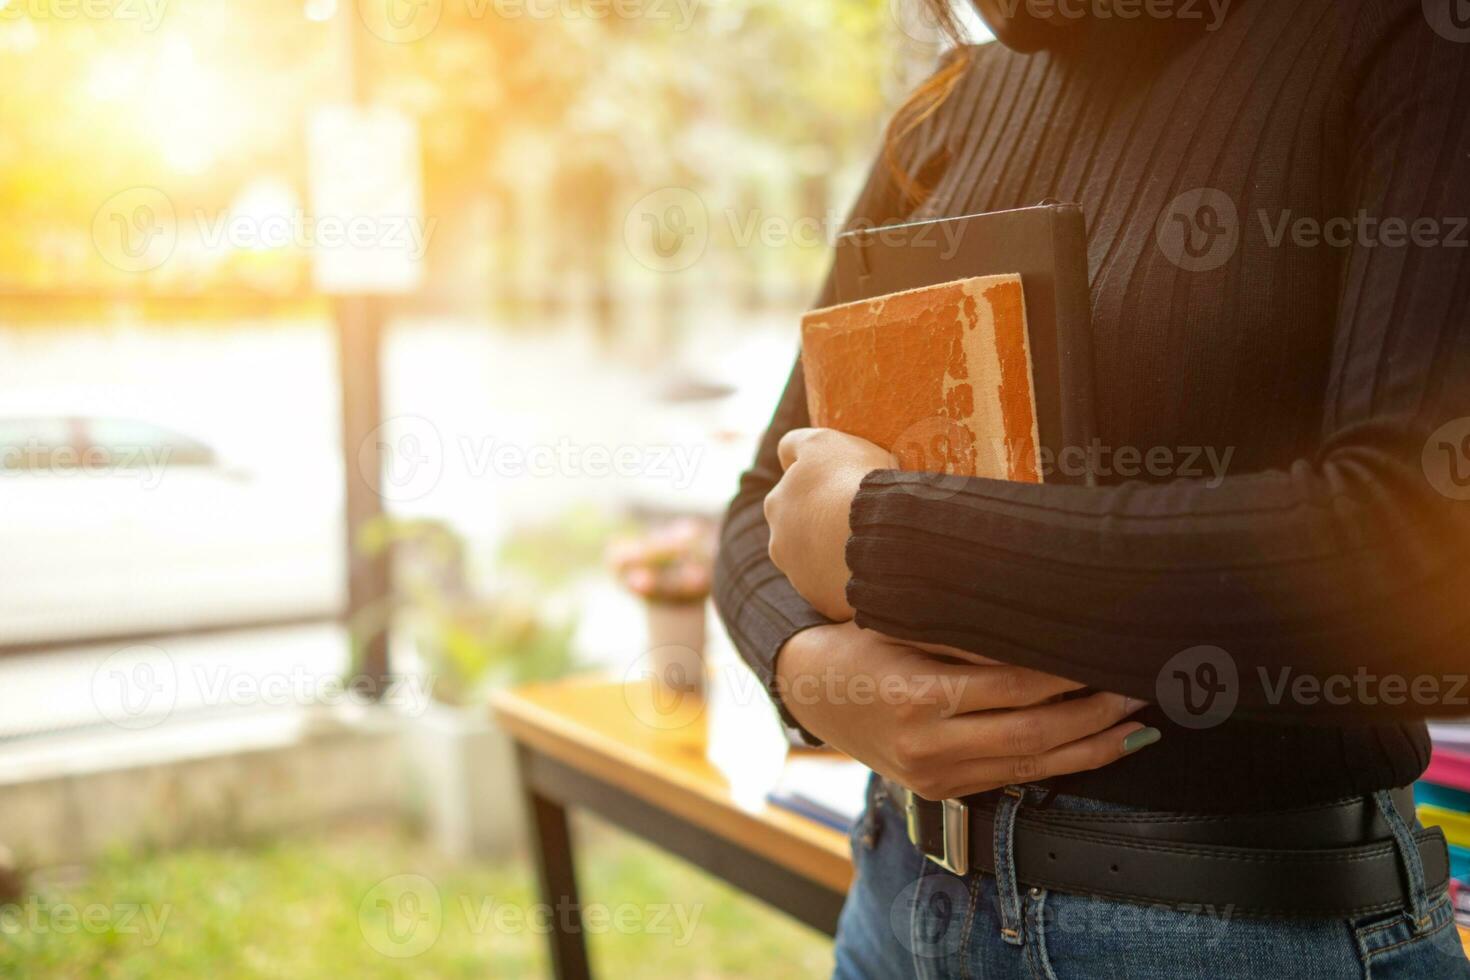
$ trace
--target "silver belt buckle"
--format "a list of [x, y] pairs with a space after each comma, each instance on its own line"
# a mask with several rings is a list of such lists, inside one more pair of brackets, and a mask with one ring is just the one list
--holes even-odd
[[908, 840], [930, 860], [942, 868], [956, 875], [963, 876], [969, 871], [969, 807], [956, 799], [946, 799], [941, 802], [943, 855], [936, 855], [924, 850], [921, 842], [916, 797], [912, 790], [904, 790], [904, 805]]

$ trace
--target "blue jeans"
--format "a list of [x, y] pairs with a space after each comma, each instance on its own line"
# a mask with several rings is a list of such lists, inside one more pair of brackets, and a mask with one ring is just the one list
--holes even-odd
[[[1016, 886], [1008, 841], [1000, 841], [998, 877], [977, 872], [959, 878], [926, 859], [907, 839], [900, 801], [891, 800], [876, 778], [869, 786], [868, 809], [851, 834], [857, 874], [840, 919], [835, 952], [837, 980], [879, 980], [967, 978], [978, 980], [1190, 980], [1194, 978], [1256, 977], [1272, 980], [1470, 980], [1470, 968], [1458, 938], [1448, 894], [1427, 894], [1416, 852], [1407, 871], [1416, 888], [1417, 918], [1410, 909], [1355, 919], [1268, 919], [1233, 916], [1226, 907], [1186, 911]], [[1060, 795], [1048, 804], [1054, 809], [1121, 811], [1129, 808]]]

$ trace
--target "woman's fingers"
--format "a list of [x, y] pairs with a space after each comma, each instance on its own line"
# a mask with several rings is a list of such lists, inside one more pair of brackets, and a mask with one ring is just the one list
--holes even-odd
[[982, 758], [1037, 756], [1106, 731], [1136, 712], [1145, 702], [1111, 693], [1098, 693], [1083, 697], [1009, 711], [976, 712], [941, 721], [937, 727], [945, 749], [954, 758], [965, 761]]
[[1018, 784], [1029, 783], [1052, 777], [1101, 768], [1158, 740], [1158, 731], [1134, 722], [1126, 722], [1099, 733], [1038, 755], [1024, 755], [998, 759], [975, 760], [954, 765], [949, 779], [913, 789], [927, 799], [952, 798]]
[[[988, 783], [984, 788], [1034, 781], [1062, 772], [1094, 768], [1117, 759], [1124, 752], [1123, 739], [1144, 726], [1130, 722], [1126, 731], [1116, 727], [1145, 703], [1107, 692], [1069, 700], [1055, 701], [1012, 710], [982, 710], [949, 716], [945, 712], [899, 729], [889, 749], [900, 782], [929, 799], [955, 795], [956, 781]], [[994, 672], [1000, 668], [955, 668], [960, 674]], [[1044, 695], [1052, 688], [1046, 685], [1029, 691]]]
[[1085, 684], [1034, 670], [1008, 665], [988, 666], [946, 665], [951, 686], [957, 695], [952, 701], [953, 709], [947, 713], [958, 715], [969, 712], [1018, 708], [1041, 704], [1059, 695], [1085, 688]]

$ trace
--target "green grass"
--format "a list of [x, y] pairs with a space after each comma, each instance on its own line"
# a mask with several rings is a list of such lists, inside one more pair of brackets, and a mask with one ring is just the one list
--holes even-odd
[[[524, 858], [482, 863], [451, 862], [397, 829], [361, 828], [304, 838], [160, 853], [115, 855], [80, 874], [36, 876], [19, 904], [0, 905], [0, 978], [301, 978], [528, 978], [548, 975], [544, 909], [537, 905]], [[589, 945], [595, 973], [606, 978], [808, 978], [831, 973], [830, 945], [826, 939], [684, 864], [622, 834], [587, 821], [579, 825], [582, 900], [600, 906], [601, 920], [589, 919]]]

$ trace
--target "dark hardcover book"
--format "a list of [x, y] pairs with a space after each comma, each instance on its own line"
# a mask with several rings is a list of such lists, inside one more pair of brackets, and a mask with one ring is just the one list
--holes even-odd
[[1090, 307], [1084, 220], [1078, 205], [1046, 203], [1035, 207], [851, 231], [839, 237], [836, 258], [836, 305], [809, 313], [803, 320], [803, 361], [812, 423], [863, 436], [896, 453], [902, 468], [1037, 482], [1090, 482], [1087, 451], [1094, 437]]

